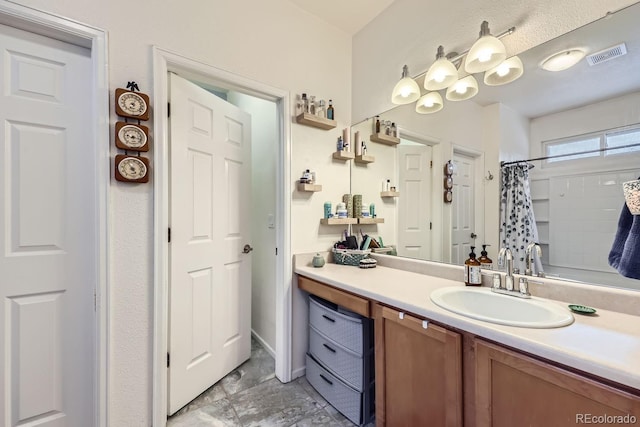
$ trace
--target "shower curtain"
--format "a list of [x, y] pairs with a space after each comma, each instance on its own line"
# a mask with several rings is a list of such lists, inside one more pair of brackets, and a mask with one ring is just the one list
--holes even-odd
[[[515, 164], [503, 165], [501, 171], [500, 239], [501, 247], [508, 248], [512, 251], [514, 260], [514, 268], [518, 268], [524, 274], [526, 267], [526, 249], [529, 244], [538, 242], [538, 233], [535, 220], [531, 198], [529, 175], [530, 164], [524, 162]], [[536, 260], [535, 267], [535, 273], [542, 272], [542, 264], [540, 260]]]

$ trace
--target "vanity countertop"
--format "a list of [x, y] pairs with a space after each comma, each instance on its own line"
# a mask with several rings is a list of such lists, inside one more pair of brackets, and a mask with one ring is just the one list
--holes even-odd
[[[381, 266], [371, 269], [365, 269], [328, 263], [322, 268], [315, 268], [299, 261], [294, 264], [294, 272], [347, 291], [476, 335], [574, 368], [640, 390], [640, 317], [601, 309], [596, 306], [597, 316], [574, 315], [574, 323], [565, 327], [546, 329], [533, 329], [499, 325], [461, 316], [439, 307], [430, 300], [430, 293], [439, 287], [464, 286], [462, 279], [457, 281]], [[566, 307], [566, 303], [556, 302]]]

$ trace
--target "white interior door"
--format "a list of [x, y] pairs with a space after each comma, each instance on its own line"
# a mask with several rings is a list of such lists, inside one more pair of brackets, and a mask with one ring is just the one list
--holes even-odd
[[97, 287], [98, 232], [96, 196], [95, 150], [91, 126], [91, 63], [90, 50], [6, 26], [0, 26], [0, 122], [4, 126], [0, 135], [0, 195], [3, 205], [0, 209], [0, 317], [2, 324], [0, 331], [0, 382], [0, 424], [7, 426], [90, 426], [95, 424], [95, 318], [94, 297]]
[[170, 130], [170, 216], [171, 238], [169, 256], [170, 262], [169, 307], [169, 415], [175, 412], [250, 357], [251, 271], [251, 255], [243, 250], [250, 243], [251, 135], [251, 117], [243, 111], [177, 75], [170, 73], [170, 97], [171, 107]]
[[452, 161], [454, 165], [453, 182], [453, 199], [451, 204], [452, 212], [452, 257], [451, 262], [454, 264], [463, 264], [468, 257], [471, 246], [476, 246], [475, 239], [476, 232], [475, 229], [475, 158], [458, 153], [454, 153]]
[[397, 146], [399, 166], [400, 197], [398, 201], [399, 206], [398, 233], [398, 242], [397, 251], [400, 256], [422, 259], [431, 259], [431, 233], [430, 220], [431, 182], [430, 164], [432, 157], [432, 150], [430, 146], [420, 144], [410, 145], [401, 144]]

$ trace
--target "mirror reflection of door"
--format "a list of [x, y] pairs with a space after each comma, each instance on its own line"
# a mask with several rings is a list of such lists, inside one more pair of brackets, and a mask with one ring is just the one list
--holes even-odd
[[431, 210], [432, 200], [431, 171], [430, 166], [432, 158], [432, 147], [423, 144], [415, 143], [403, 139], [401, 144], [397, 147], [398, 153], [400, 196], [398, 203], [399, 208], [398, 229], [398, 242], [397, 251], [399, 256], [421, 259], [431, 259]]
[[451, 257], [451, 262], [458, 265], [464, 263], [468, 256], [471, 246], [476, 246], [475, 240], [472, 236], [476, 235], [475, 224], [474, 200], [475, 188], [474, 178], [475, 176], [475, 158], [458, 153], [454, 153], [452, 161], [454, 165], [453, 180], [453, 199], [451, 205], [452, 240]]

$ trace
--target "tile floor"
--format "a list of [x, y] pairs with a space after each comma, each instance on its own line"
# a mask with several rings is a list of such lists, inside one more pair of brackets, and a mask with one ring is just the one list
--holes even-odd
[[208, 426], [269, 427], [273, 426], [292, 427], [296, 426], [303, 427], [313, 426], [342, 427], [354, 425], [331, 406], [315, 391], [303, 377], [286, 384], [281, 383], [275, 376], [275, 361], [252, 337], [252, 351], [250, 359], [199, 396], [193, 401], [168, 419], [168, 427], [201, 427]]

